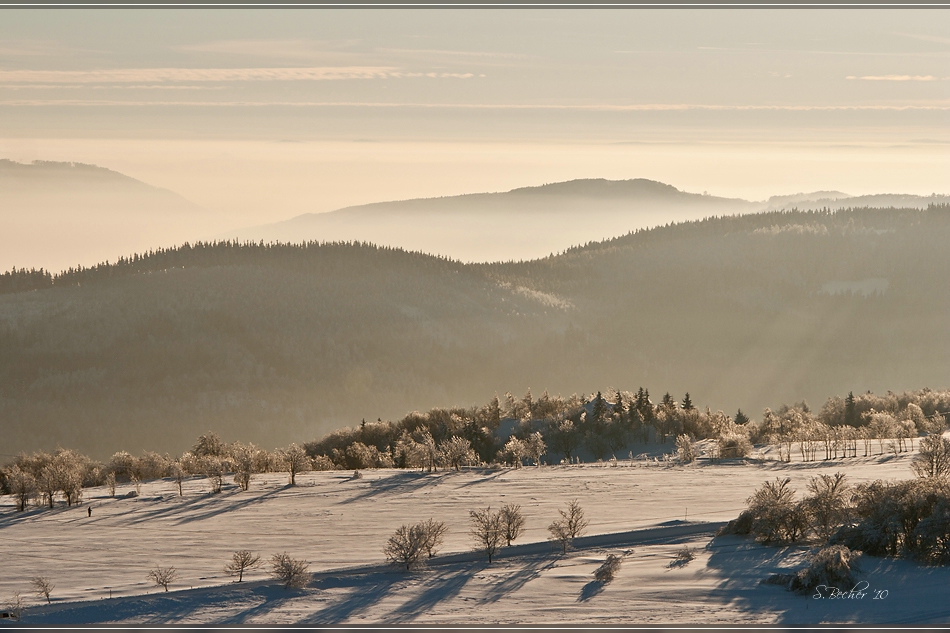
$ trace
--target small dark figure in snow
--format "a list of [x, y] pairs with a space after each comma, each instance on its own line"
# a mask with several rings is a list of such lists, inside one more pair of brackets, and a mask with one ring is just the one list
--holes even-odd
[[88, 517], [91, 517], [92, 509], [90, 505], [87, 509]]

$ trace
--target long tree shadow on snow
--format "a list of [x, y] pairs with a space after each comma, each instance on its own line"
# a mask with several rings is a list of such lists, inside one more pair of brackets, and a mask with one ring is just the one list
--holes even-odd
[[523, 558], [523, 567], [510, 573], [509, 577], [491, 587], [482, 598], [485, 603], [495, 602], [507, 595], [511, 595], [519, 590], [532, 580], [538, 577], [545, 571], [554, 567], [559, 557], [556, 553], [530, 556]]
[[486, 565], [480, 565], [473, 567], [460, 569], [448, 574], [437, 574], [424, 584], [420, 593], [405, 603], [383, 620], [387, 624], [401, 624], [411, 622], [420, 615], [431, 609], [441, 602], [455, 597], [475, 574], [484, 569]]
[[[128, 525], [133, 525], [152, 521], [164, 518], [175, 518], [175, 515], [181, 515], [174, 521], [172, 525], [180, 525], [210, 518], [266, 502], [274, 497], [290, 488], [289, 484], [269, 491], [262, 494], [255, 494], [237, 490], [230, 490], [215, 494], [207, 493], [182, 501], [175, 501], [157, 508], [151, 509], [134, 508], [128, 512], [131, 516], [121, 523]], [[245, 498], [235, 501], [233, 497], [247, 494]]]
[[339, 624], [356, 615], [361, 614], [384, 598], [396, 585], [410, 581], [412, 577], [396, 570], [391, 571], [349, 576], [330, 576], [322, 578], [311, 584], [315, 588], [325, 590], [341, 588], [351, 588], [350, 592], [343, 598], [297, 623], [301, 625], [316, 624]]
[[341, 504], [349, 504], [381, 495], [387, 496], [393, 494], [409, 494], [418, 490], [443, 483], [447, 480], [462, 475], [460, 471], [444, 471], [440, 473], [427, 473], [415, 471], [395, 473], [383, 478], [375, 480], [369, 482], [364, 491], [358, 493], [352, 497], [341, 501]]

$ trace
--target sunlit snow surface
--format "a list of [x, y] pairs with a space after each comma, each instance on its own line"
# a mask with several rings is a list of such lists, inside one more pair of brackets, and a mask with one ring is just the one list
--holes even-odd
[[[260, 624], [397, 623], [815, 623], [819, 622], [918, 623], [950, 621], [950, 570], [888, 559], [865, 558], [861, 565], [869, 593], [862, 599], [817, 600], [758, 583], [771, 573], [795, 568], [803, 563], [803, 548], [765, 548], [742, 538], [691, 534], [693, 521], [721, 522], [735, 517], [752, 491], [767, 479], [789, 476], [800, 493], [811, 476], [845, 469], [851, 482], [910, 477], [909, 454], [787, 465], [774, 462], [671, 466], [650, 461], [622, 461], [613, 464], [451, 472], [365, 471], [363, 479], [352, 479], [349, 472], [319, 472], [298, 476], [298, 486], [288, 488], [284, 474], [257, 475], [247, 493], [228, 485], [220, 495], [211, 495], [203, 478], [187, 480], [182, 498], [171, 480], [144, 483], [138, 499], [110, 499], [104, 489], [87, 489], [83, 506], [15, 513], [9, 496], [0, 508], [0, 602], [19, 590], [28, 605], [22, 624], [89, 623], [255, 623]], [[450, 526], [442, 552], [425, 571], [408, 574], [384, 565], [382, 546], [397, 526], [433, 517]], [[521, 503], [528, 527], [514, 549], [491, 564], [471, 552], [468, 513], [471, 508]], [[266, 568], [253, 572], [239, 586], [223, 570], [233, 551], [247, 548], [266, 558], [279, 551], [310, 561], [314, 579], [304, 590], [285, 590], [267, 577]], [[543, 543], [558, 508], [574, 497], [580, 500], [591, 525], [575, 551], [562, 556]], [[614, 582], [600, 586], [591, 575], [609, 553], [629, 552]], [[156, 565], [177, 567], [179, 578], [166, 594], [146, 580], [147, 571]], [[47, 576], [55, 583], [51, 605], [45, 605], [29, 591], [31, 576]], [[670, 565], [685, 543], [696, 549], [697, 558], [683, 566]], [[650, 531], [621, 537], [599, 536], [646, 528]], [[888, 590], [886, 598], [875, 600], [874, 590]]]

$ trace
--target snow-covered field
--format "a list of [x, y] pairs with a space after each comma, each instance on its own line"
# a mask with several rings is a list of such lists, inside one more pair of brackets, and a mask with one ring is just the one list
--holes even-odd
[[[722, 522], [736, 517], [747, 497], [768, 478], [789, 476], [799, 492], [813, 475], [844, 470], [852, 483], [880, 478], [910, 478], [910, 454], [801, 464], [772, 462], [675, 465], [640, 461], [520, 469], [444, 471], [431, 474], [391, 470], [365, 471], [359, 480], [349, 472], [318, 472], [298, 475], [298, 486], [288, 487], [284, 474], [257, 475], [246, 493], [231, 484], [215, 496], [201, 477], [186, 481], [183, 498], [172, 480], [146, 482], [138, 499], [111, 499], [104, 489], [86, 489], [83, 506], [16, 513], [8, 496], [0, 507], [0, 603], [20, 591], [28, 607], [22, 623], [528, 623], [673, 623], [950, 622], [950, 570], [923, 568], [906, 561], [866, 558], [861, 566], [870, 589], [888, 590], [885, 599], [816, 600], [786, 592], [780, 587], [758, 584], [766, 575], [800, 564], [803, 550], [767, 548], [736, 537], [711, 538], [711, 526], [696, 526], [694, 522]], [[450, 526], [442, 552], [425, 571], [409, 574], [386, 567], [381, 548], [397, 526], [433, 517]], [[520, 503], [527, 518], [527, 530], [509, 553], [490, 565], [471, 552], [468, 510]], [[308, 560], [315, 579], [303, 590], [285, 590], [267, 577], [266, 568], [250, 573], [239, 586], [223, 571], [232, 551], [250, 548], [266, 559], [278, 551]], [[594, 536], [657, 528], [644, 532], [579, 540], [577, 550], [561, 556], [544, 542], [557, 510], [577, 497], [591, 523], [586, 534]], [[616, 579], [605, 587], [593, 582], [592, 573], [608, 554], [629, 551]], [[164, 594], [145, 578], [154, 565], [177, 567], [179, 579]], [[32, 576], [48, 576], [55, 585], [47, 606], [29, 590]], [[670, 566], [685, 542], [698, 550], [696, 559], [683, 566]], [[133, 488], [127, 485], [118, 489], [117, 497]]]

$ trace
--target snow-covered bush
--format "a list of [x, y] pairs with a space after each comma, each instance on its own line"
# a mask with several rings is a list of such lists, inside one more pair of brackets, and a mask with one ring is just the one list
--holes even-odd
[[792, 576], [788, 586], [789, 590], [805, 593], [810, 592], [822, 585], [829, 588], [835, 587], [841, 590], [849, 590], [856, 584], [855, 575], [858, 571], [857, 562], [861, 555], [861, 551], [853, 551], [844, 545], [833, 545], [819, 550], [813, 557], [809, 566]]
[[695, 461], [696, 456], [693, 447], [691, 439], [688, 435], [683, 434], [676, 436], [675, 444], [679, 458], [682, 463], [690, 463]]

